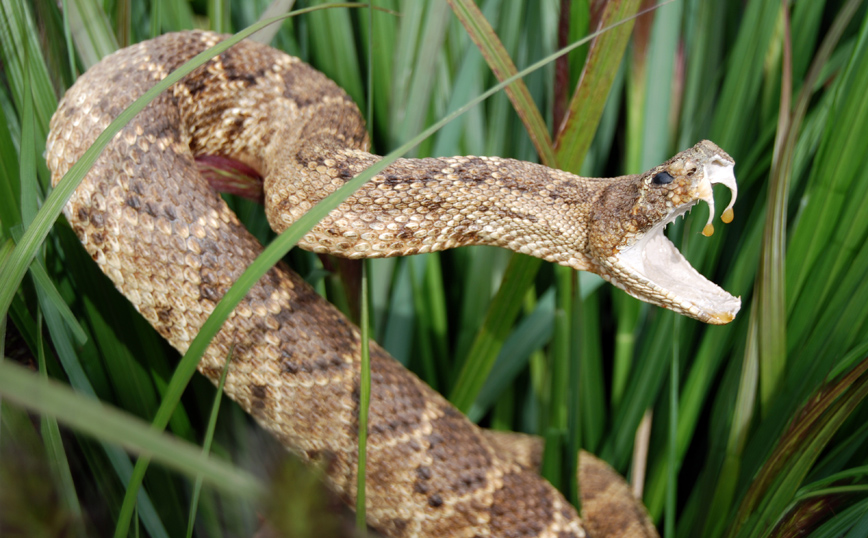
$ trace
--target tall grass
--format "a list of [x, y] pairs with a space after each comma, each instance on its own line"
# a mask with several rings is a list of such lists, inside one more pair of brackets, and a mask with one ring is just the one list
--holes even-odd
[[[640, 172], [705, 137], [715, 141], [735, 158], [740, 191], [734, 222], [703, 238], [704, 208], [668, 231], [694, 266], [743, 300], [743, 311], [731, 325], [712, 328], [636, 301], [591, 275], [575, 273], [499, 250], [481, 247], [370, 263], [371, 335], [401, 361], [484, 426], [536, 433], [548, 441], [543, 473], [575, 501], [575, 452], [580, 445], [600, 455], [644, 488], [644, 501], [667, 536], [786, 536], [806, 527], [819, 536], [857, 535], [868, 526], [868, 405], [868, 278], [868, 13], [860, 0], [798, 2], [677, 0], [604, 35], [469, 111], [417, 146], [415, 155], [485, 154], [538, 160], [589, 176]], [[42, 159], [48, 122], [62, 92], [84, 70], [120, 44], [192, 26], [238, 31], [250, 25], [266, 10], [266, 2], [63, 2], [0, 0], [0, 234], [0, 290], [4, 338], [0, 383], [0, 531], [22, 527], [24, 536], [64, 529], [72, 535], [107, 534], [116, 524], [134, 462], [124, 448], [165, 463], [149, 468], [136, 504], [137, 526], [152, 536], [182, 536], [193, 513], [197, 536], [250, 535], [258, 525], [257, 483], [247, 471], [264, 476], [263, 455], [280, 453], [231, 402], [222, 402], [209, 459], [196, 446], [206, 438], [215, 389], [197, 376], [168, 420], [172, 439], [149, 428], [168, 389], [177, 355], [147, 326], [87, 257], [63, 219], [52, 227], [47, 169]], [[271, 43], [314, 64], [345, 88], [368, 114], [375, 150], [384, 155], [504, 78], [590, 32], [654, 4], [629, 0], [567, 2], [512, 0], [430, 2], [377, 0], [370, 22], [364, 9], [325, 9], [282, 22]], [[293, 250], [289, 262], [337, 305], [354, 305], [353, 282], [327, 271], [316, 257]], [[322, 522], [317, 497], [304, 488], [274, 485], [301, 521]], [[261, 211], [242, 201], [230, 201], [254, 233], [269, 242]], [[72, 387], [79, 397], [18, 367], [19, 356], [33, 356], [32, 369]], [[631, 456], [647, 442], [644, 477]], [[205, 480], [197, 511], [189, 506], [199, 477]], [[650, 439], [635, 436], [642, 420], [650, 424]], [[19, 405], [45, 414], [30, 421]], [[68, 26], [72, 50], [60, 38]], [[320, 2], [295, 2], [297, 10]]]

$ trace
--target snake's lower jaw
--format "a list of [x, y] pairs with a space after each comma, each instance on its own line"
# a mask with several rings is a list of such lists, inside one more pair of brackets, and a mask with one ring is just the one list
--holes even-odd
[[[625, 279], [644, 285], [631, 288], [644, 290], [642, 297], [626, 290], [640, 299], [678, 312], [709, 324], [726, 324], [733, 320], [740, 309], [741, 301], [704, 277], [694, 269], [663, 233], [665, 223], [649, 232], [633, 245], [623, 250], [617, 257], [618, 279]], [[616, 279], [612, 278], [611, 282], [625, 289]]]

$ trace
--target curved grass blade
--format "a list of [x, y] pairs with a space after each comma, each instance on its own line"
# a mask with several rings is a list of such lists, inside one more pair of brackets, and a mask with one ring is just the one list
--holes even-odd
[[556, 162], [558, 167], [566, 171], [578, 173], [596, 131], [610, 89], [617, 73], [617, 69], [612, 67], [619, 65], [633, 27], [633, 23], [640, 4], [639, 0], [614, 0], [606, 3], [599, 26], [611, 31], [598, 31], [590, 35], [594, 37], [580, 81], [570, 101], [567, 113], [561, 126], [557, 127], [558, 131], [555, 143]]
[[67, 9], [65, 19], [69, 26], [72, 39], [75, 43], [78, 56], [86, 69], [97, 63], [104, 57], [117, 50], [119, 46], [116, 38], [112, 31], [101, 3], [93, 0], [66, 0]]
[[[232, 356], [234, 348], [230, 347], [229, 352], [216, 389], [209, 419], [201, 450], [203, 457], [208, 457], [213, 439], [223, 393], [223, 389], [230, 365], [232, 361]], [[186, 538], [191, 538], [193, 532], [201, 489], [204, 480], [201, 475], [197, 475], [195, 481], [191, 498]]]
[[[495, 32], [473, 0], [447, 0], [453, 11], [483, 55], [498, 80], [503, 80], [517, 73], [515, 65]], [[544, 120], [523, 81], [519, 80], [505, 89], [524, 125], [543, 163], [554, 168], [556, 162], [550, 134]]]
[[154, 430], [147, 422], [76, 393], [68, 385], [49, 379], [45, 379], [10, 361], [0, 362], [0, 391], [7, 400], [44, 415], [56, 417], [59, 421], [81, 432], [101, 440], [119, 445], [136, 454], [150, 455], [162, 464], [194, 478], [199, 473], [209, 485], [230, 494], [243, 497], [254, 498], [264, 494], [265, 488], [255, 477], [230, 465], [211, 458], [202, 458], [201, 448]]
[[797, 489], [824, 447], [843, 423], [868, 395], [868, 359], [864, 359], [851, 371], [835, 382], [822, 387], [795, 413], [788, 429], [780, 439], [743, 499], [727, 536], [749, 537], [767, 535], [765, 529], [773, 528], [797, 494]]

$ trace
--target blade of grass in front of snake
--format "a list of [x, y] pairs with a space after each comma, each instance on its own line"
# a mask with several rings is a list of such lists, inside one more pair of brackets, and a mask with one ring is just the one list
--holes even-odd
[[[208, 457], [213, 439], [219, 413], [219, 409], [223, 394], [223, 390], [234, 350], [234, 345], [231, 345], [215, 392], [211, 410], [205, 435], [203, 439], [201, 451], [203, 457]], [[202, 475], [197, 475], [195, 480], [190, 502], [189, 514], [186, 535], [187, 538], [191, 538], [194, 527], [202, 485], [204, 480]]]
[[356, 507], [356, 529], [364, 537], [367, 531], [366, 514], [366, 475], [368, 420], [371, 392], [370, 341], [370, 308], [368, 298], [368, 285], [369, 263], [365, 259], [362, 263], [360, 317], [361, 341], [360, 374], [359, 391], [358, 444], [357, 490]]
[[[357, 532], [363, 536], [367, 535], [366, 512], [366, 485], [368, 422], [371, 394], [370, 335], [371, 326], [369, 296], [369, 284], [370, 264], [368, 260], [362, 260], [361, 265], [360, 302], [360, 367], [357, 457], [358, 465], [357, 471], [356, 522]], [[368, 7], [368, 46], [367, 99], [366, 116], [371, 118], [373, 98], [373, 80], [371, 72], [373, 40], [373, 6]]]
[[[77, 535], [83, 535], [82, 524], [84, 520], [81, 506], [78, 497], [56, 418], [52, 416], [43, 415], [40, 417], [41, 431], [46, 451], [49, 456], [53, 478], [56, 482], [61, 493], [60, 497], [65, 509], [69, 510], [72, 514], [73, 527]], [[37, 361], [39, 374], [44, 379], [48, 380], [48, 374], [45, 353], [45, 347], [42, 326], [43, 316], [38, 309], [36, 322], [38, 334], [37, 347]]]
[[201, 448], [167, 434], [155, 431], [145, 422], [137, 417], [106, 406], [98, 401], [74, 392], [68, 385], [49, 379], [45, 379], [10, 361], [3, 361], [0, 365], [0, 391], [6, 400], [17, 404], [44, 415], [57, 417], [59, 421], [76, 430], [101, 440], [119, 445], [132, 452], [140, 454], [152, 453], [161, 464], [190, 476], [201, 474], [209, 485], [230, 494], [247, 498], [256, 498], [266, 491], [261, 482], [251, 474], [215, 458], [202, 458]]

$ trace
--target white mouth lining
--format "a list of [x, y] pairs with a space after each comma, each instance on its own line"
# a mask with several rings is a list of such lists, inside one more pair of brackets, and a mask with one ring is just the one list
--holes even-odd
[[740, 307], [740, 300], [734, 297], [695, 270], [664, 234], [665, 227], [679, 216], [683, 216], [695, 203], [678, 208], [669, 218], [655, 226], [633, 245], [621, 251], [618, 256], [621, 266], [634, 276], [649, 283], [659, 295], [673, 299], [687, 311], [695, 310], [714, 316], [724, 313], [736, 313]]

